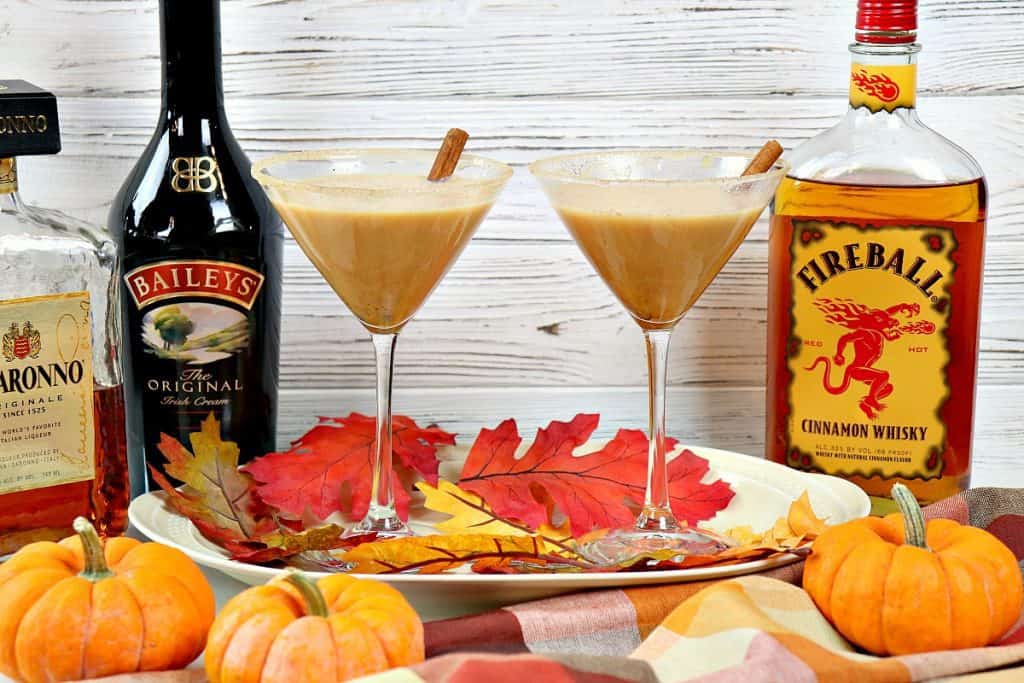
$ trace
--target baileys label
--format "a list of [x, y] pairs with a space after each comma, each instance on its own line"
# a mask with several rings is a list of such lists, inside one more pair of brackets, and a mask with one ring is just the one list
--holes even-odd
[[165, 261], [148, 264], [128, 272], [124, 278], [136, 306], [141, 309], [155, 302], [187, 296], [224, 300], [238, 305], [246, 310], [250, 310], [264, 283], [264, 275], [250, 268], [232, 263], [201, 260]]

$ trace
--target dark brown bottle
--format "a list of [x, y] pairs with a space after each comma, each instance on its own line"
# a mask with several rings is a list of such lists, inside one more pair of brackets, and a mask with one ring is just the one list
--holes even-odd
[[145, 474], [145, 464], [163, 467], [166, 460], [157, 448], [163, 433], [189, 447], [189, 437], [211, 413], [221, 422], [224, 439], [239, 443], [243, 462], [275, 449], [283, 230], [279, 219], [258, 184], [250, 177], [250, 163], [231, 131], [225, 113], [222, 93], [219, 0], [160, 0], [163, 71], [162, 104], [157, 130], [114, 201], [108, 221], [122, 251], [127, 414], [133, 495], [153, 487], [152, 477]]

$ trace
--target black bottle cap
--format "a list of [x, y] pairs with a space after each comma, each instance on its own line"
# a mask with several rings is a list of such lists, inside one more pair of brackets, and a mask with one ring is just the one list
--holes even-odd
[[0, 80], [0, 158], [34, 155], [57, 154], [61, 148], [56, 96], [23, 80]]

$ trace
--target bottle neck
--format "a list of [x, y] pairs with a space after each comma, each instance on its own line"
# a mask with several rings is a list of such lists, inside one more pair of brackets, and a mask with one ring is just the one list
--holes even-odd
[[913, 43], [890, 45], [857, 42], [850, 45], [852, 58], [849, 97], [851, 111], [864, 108], [872, 113], [887, 112], [891, 114], [901, 110], [910, 111], [916, 108], [917, 69], [917, 53], [921, 50], [920, 45]]
[[191, 118], [217, 119], [223, 113], [223, 94], [221, 64], [220, 17], [220, 0], [160, 0], [162, 64], [162, 107], [170, 119]]

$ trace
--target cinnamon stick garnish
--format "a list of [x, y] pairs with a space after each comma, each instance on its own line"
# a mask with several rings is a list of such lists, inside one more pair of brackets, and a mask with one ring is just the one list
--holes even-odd
[[741, 175], [744, 176], [767, 172], [774, 165], [776, 161], [783, 153], [783, 148], [775, 139], [767, 141], [751, 161]]
[[468, 133], [458, 128], [454, 128], [449, 130], [437, 154], [428, 177], [429, 181], [437, 181], [445, 179], [453, 174], [469, 137]]

